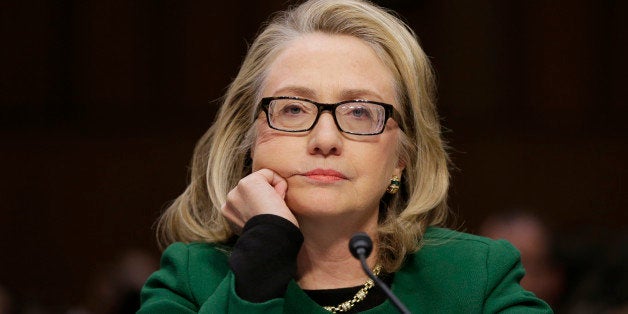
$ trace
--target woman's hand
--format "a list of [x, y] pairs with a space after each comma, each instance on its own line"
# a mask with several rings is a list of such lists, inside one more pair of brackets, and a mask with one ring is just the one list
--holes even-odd
[[223, 216], [238, 227], [242, 228], [247, 221], [254, 216], [262, 214], [273, 214], [284, 218], [290, 221], [298, 228], [298, 223], [294, 215], [287, 206], [284, 200], [287, 189], [287, 184], [286, 180], [273, 171], [268, 169], [261, 169], [241, 179], [236, 187], [228, 193], [226, 202], [221, 209]]

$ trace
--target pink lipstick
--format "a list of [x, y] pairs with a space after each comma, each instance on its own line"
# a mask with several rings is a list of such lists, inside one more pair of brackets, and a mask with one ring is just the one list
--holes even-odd
[[303, 175], [310, 179], [322, 182], [333, 182], [347, 179], [345, 175], [335, 170], [327, 169], [315, 169], [305, 173]]

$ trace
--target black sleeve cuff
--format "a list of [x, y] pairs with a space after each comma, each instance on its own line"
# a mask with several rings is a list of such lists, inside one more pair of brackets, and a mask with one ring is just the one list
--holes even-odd
[[231, 268], [235, 274], [236, 286], [236, 293], [243, 299], [253, 302], [262, 302], [283, 296], [290, 281], [296, 274], [296, 258], [303, 241], [303, 236], [298, 227], [289, 221], [276, 215], [268, 214], [253, 216], [245, 225], [239, 238], [234, 246], [229, 262]]

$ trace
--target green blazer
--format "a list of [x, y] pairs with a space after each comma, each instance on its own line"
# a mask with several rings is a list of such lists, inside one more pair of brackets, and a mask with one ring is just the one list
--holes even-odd
[[[424, 246], [417, 252], [408, 256], [402, 268], [395, 274], [391, 289], [412, 313], [553, 313], [549, 306], [519, 285], [524, 272], [518, 251], [506, 241], [498, 241], [446, 229], [428, 228], [424, 238]], [[164, 251], [161, 262], [161, 268], [149, 278], [142, 290], [142, 306], [138, 313], [319, 313], [329, 313], [307, 296], [294, 281], [290, 282], [284, 297], [261, 303], [252, 303], [239, 298], [234, 289], [234, 275], [228, 265], [228, 254], [224, 247], [207, 243], [174, 243]], [[363, 313], [397, 313], [396, 308], [387, 300], [382, 304]]]

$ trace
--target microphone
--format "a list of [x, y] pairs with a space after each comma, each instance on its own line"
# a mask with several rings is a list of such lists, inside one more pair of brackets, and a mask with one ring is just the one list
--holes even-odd
[[349, 247], [350, 251], [355, 258], [360, 260], [362, 268], [364, 271], [377, 285], [387, 296], [395, 306], [401, 313], [407, 314], [411, 313], [399, 299], [394, 294], [390, 289], [383, 281], [373, 274], [366, 262], [366, 258], [372, 253], [373, 245], [371, 238], [365, 232], [360, 232], [353, 235], [349, 243]]

